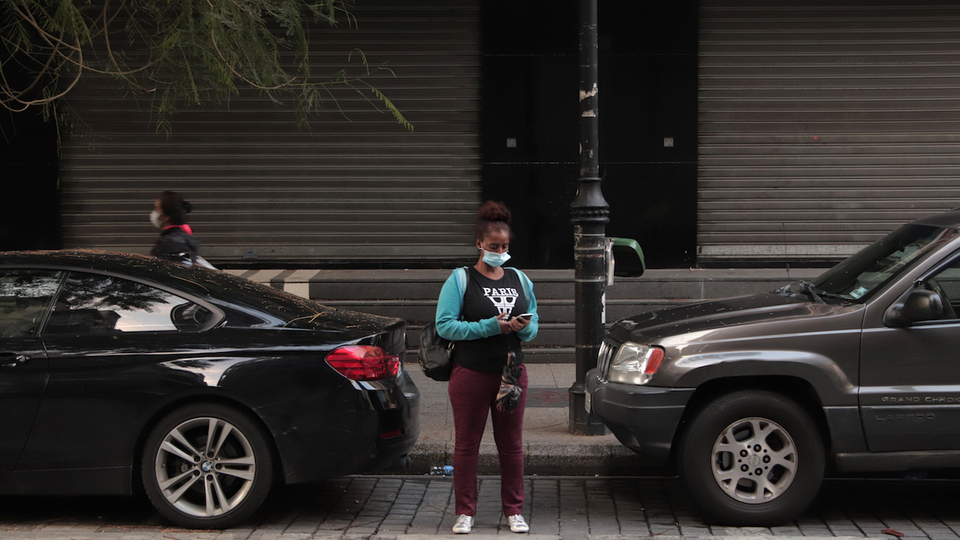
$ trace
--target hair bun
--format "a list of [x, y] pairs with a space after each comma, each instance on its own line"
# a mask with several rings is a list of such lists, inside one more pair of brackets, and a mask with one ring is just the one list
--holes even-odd
[[484, 221], [503, 222], [509, 225], [511, 221], [511, 215], [510, 211], [502, 202], [494, 201], [485, 201], [478, 212], [478, 221], [482, 222]]
[[192, 206], [190, 202], [184, 201], [183, 200], [182, 207], [184, 212], [189, 214], [192, 210]]

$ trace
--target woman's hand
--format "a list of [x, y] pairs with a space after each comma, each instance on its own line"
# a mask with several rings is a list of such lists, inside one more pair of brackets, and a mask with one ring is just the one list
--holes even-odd
[[500, 314], [495, 318], [497, 318], [500, 328], [502, 334], [509, 334], [512, 330], [512, 322], [510, 313], [505, 312]]
[[513, 317], [510, 321], [512, 330], [516, 332], [521, 330], [525, 328], [530, 322], [532, 318], [527, 318]]
[[523, 329], [530, 323], [531, 319], [529, 318], [523, 318], [511, 317], [511, 315], [507, 313], [502, 313], [496, 317], [500, 325], [501, 333], [506, 334], [510, 333], [511, 331], [515, 332]]

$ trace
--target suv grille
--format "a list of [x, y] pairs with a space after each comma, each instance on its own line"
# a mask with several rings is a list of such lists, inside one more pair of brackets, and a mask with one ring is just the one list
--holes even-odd
[[617, 347], [612, 345], [605, 340], [601, 345], [598, 354], [597, 364], [599, 376], [602, 381], [606, 382], [609, 369], [613, 354]]

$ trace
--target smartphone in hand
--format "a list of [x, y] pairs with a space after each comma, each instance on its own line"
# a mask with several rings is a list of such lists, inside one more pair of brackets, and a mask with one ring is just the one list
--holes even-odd
[[517, 318], [521, 319], [530, 320], [531, 316], [532, 318], [532, 313], [525, 313], [518, 315]]

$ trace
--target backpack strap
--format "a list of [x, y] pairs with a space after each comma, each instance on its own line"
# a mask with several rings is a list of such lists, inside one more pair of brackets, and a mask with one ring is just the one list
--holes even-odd
[[458, 277], [458, 288], [459, 292], [461, 309], [462, 309], [463, 301], [465, 293], [466, 283], [467, 285], [466, 267], [460, 267], [454, 270]]
[[516, 274], [520, 280], [524, 290], [525, 297], [529, 298], [532, 293], [533, 289], [532, 282], [526, 274], [519, 270], [511, 267], [511, 268]]

